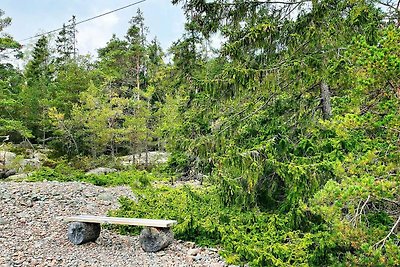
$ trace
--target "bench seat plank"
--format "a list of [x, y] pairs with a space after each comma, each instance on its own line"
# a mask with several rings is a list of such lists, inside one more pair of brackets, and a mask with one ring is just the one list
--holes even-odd
[[82, 215], [77, 216], [73, 216], [65, 218], [66, 221], [73, 222], [82, 222], [93, 223], [116, 224], [125, 225], [144, 226], [151, 227], [168, 228], [172, 226], [178, 222], [174, 220], [168, 220], [148, 219], [130, 218], [110, 217], [102, 216]]

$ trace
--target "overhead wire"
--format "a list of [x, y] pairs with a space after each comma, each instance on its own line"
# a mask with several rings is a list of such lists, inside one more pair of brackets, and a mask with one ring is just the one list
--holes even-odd
[[[132, 6], [137, 5], [146, 1], [148, 0], [140, 0], [125, 6], [112, 10], [90, 18], [79, 21], [74, 24], [75, 26], [104, 16], [121, 10], [128, 8]], [[44, 33], [38, 34], [34, 36], [20, 40], [19, 42], [22, 42], [33, 39], [59, 31], [63, 29], [63, 27], [62, 27]], [[64, 27], [67, 27], [72, 26], [72, 24], [69, 24]]]

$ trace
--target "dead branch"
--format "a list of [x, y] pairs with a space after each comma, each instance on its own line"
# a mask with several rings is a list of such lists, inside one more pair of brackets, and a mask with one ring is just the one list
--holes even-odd
[[393, 226], [387, 235], [381, 240], [374, 245], [375, 249], [376, 248], [380, 245], [381, 250], [385, 245], [386, 242], [394, 232], [396, 228], [397, 228], [400, 223], [400, 215], [397, 220], [394, 224]]
[[0, 146], [3, 146], [5, 142], [9, 140], [9, 135], [5, 136], [0, 136], [0, 138], [3, 138], [2, 145]]
[[366, 200], [360, 208], [361, 202], [361, 200], [359, 203], [354, 216], [350, 221], [355, 228], [359, 222], [360, 224], [361, 222], [361, 215], [363, 214], [365, 207], [369, 201], [371, 196], [369, 194]]
[[383, 200], [391, 203], [399, 207], [400, 207], [400, 202], [398, 202], [394, 200], [386, 198], [380, 198]]

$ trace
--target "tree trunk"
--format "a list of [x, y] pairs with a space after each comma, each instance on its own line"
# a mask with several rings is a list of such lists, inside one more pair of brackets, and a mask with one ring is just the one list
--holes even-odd
[[143, 250], [147, 252], [156, 252], [161, 250], [168, 246], [168, 245], [172, 243], [174, 237], [173, 236], [173, 232], [168, 228], [161, 228], [145, 227], [141, 232], [139, 239], [140, 244]]
[[330, 97], [330, 93], [328, 84], [323, 81], [322, 81], [320, 85], [321, 95], [321, 101], [323, 116], [324, 119], [327, 120], [332, 116], [332, 111]]
[[111, 156], [114, 161], [115, 158], [115, 144], [114, 137], [112, 137], [111, 142]]
[[45, 148], [46, 136], [46, 132], [43, 128], [43, 138], [42, 142], [43, 148]]
[[[145, 147], [145, 164], [146, 168], [148, 167], [149, 163], [149, 152], [148, 148], [149, 136], [149, 124], [148, 119], [147, 117], [146, 124], [146, 130]], [[149, 112], [150, 110], [150, 101], [148, 98], [147, 103], [147, 108]]]
[[137, 59], [136, 64], [137, 62], [136, 71], [136, 75], [137, 91], [137, 100], [140, 100], [140, 91], [139, 93], [140, 87], [140, 58], [138, 55]]
[[73, 244], [78, 245], [93, 241], [93, 242], [99, 237], [101, 226], [100, 228], [100, 224], [96, 223], [95, 223], [74, 222], [69, 225], [68, 230], [68, 238]]

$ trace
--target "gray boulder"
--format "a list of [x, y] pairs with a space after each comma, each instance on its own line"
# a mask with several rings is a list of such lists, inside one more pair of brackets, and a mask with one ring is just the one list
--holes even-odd
[[25, 178], [29, 177], [30, 173], [20, 173], [22, 174], [17, 174], [9, 176], [8, 179], [9, 180], [17, 181], [27, 179]]
[[21, 171], [25, 169], [38, 169], [40, 168], [42, 164], [40, 160], [41, 159], [36, 158], [33, 158], [29, 159], [24, 159], [20, 161], [19, 171]]
[[[132, 155], [134, 156], [130, 155], [121, 157], [118, 158], [122, 165], [126, 166], [133, 165], [142, 165], [146, 164], [146, 153], [144, 152], [142, 153]], [[166, 163], [170, 154], [166, 152], [155, 151], [151, 151], [147, 153], [147, 158], [149, 166], [150, 165], [154, 165], [159, 164]]]
[[112, 168], [98, 167], [100, 168], [93, 169], [87, 172], [86, 171], [86, 175], [97, 175], [106, 174], [110, 173], [117, 172], [117, 170]]
[[16, 156], [16, 154], [11, 152], [5, 151], [0, 151], [0, 179], [4, 179], [16, 173], [16, 171], [13, 167]]
[[170, 244], [173, 242], [174, 238], [173, 232], [168, 228], [159, 228], [145, 227], [141, 232], [141, 233], [139, 237], [139, 242], [143, 250], [147, 252], [157, 252], [165, 248]]
[[100, 224], [95, 223], [73, 222], [69, 225], [68, 230], [68, 235], [67, 233], [68, 238], [73, 244], [78, 245], [79, 245], [90, 242], [94, 242], [99, 237], [100, 231], [101, 229]]
[[16, 172], [14, 169], [9, 169], [11, 170], [0, 170], [0, 179], [5, 179], [17, 173]]
[[0, 151], [0, 166], [8, 166], [12, 164], [16, 157], [16, 154], [12, 152], [4, 151]]

